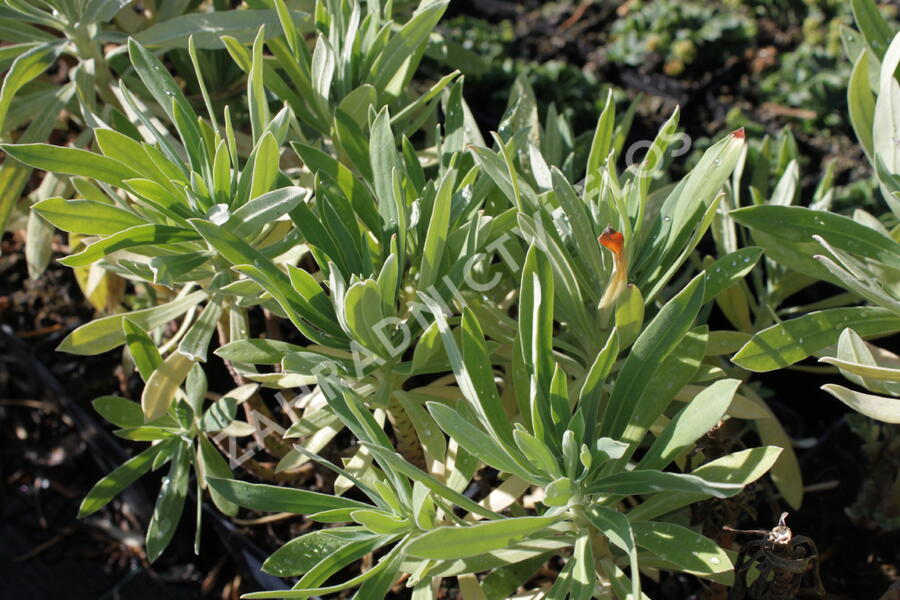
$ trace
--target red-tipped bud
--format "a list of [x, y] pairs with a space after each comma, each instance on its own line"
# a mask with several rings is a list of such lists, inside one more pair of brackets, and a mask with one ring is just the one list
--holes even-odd
[[745, 131], [743, 127], [732, 132], [731, 135], [735, 138], [740, 139], [744, 139], [745, 137]]

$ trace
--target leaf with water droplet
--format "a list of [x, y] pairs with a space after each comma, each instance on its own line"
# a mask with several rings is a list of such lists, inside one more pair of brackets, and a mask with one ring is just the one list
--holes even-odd
[[147, 532], [146, 546], [147, 558], [152, 563], [160, 556], [171, 540], [183, 511], [187, 490], [190, 465], [190, 452], [185, 444], [179, 442], [167, 476], [164, 480]]
[[900, 331], [900, 318], [886, 309], [874, 307], [849, 307], [817, 311], [778, 324], [759, 332], [731, 359], [735, 364], [752, 371], [763, 372], [785, 367], [804, 359], [836, 343], [844, 327], [850, 327], [863, 337]]
[[713, 262], [708, 262], [710, 258], [706, 259], [705, 271], [707, 279], [705, 291], [704, 302], [708, 302], [733, 285], [751, 271], [762, 254], [762, 249], [758, 247], [747, 247], [727, 255]]

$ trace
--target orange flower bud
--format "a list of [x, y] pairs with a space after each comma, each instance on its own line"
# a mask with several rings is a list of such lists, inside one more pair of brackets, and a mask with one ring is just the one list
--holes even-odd
[[624, 248], [624, 237], [622, 234], [611, 227], [607, 227], [599, 237], [598, 242], [616, 255], [621, 255]]

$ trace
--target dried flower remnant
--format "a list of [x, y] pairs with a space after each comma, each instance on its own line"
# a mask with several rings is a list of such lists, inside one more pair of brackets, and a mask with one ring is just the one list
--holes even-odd
[[[821, 596], [825, 594], [819, 574], [819, 556], [814, 541], [808, 537], [795, 535], [786, 524], [787, 513], [782, 513], [776, 526], [770, 530], [738, 530], [728, 527], [722, 527], [727, 531], [755, 535], [762, 537], [744, 545], [735, 563], [735, 583], [729, 597], [733, 600], [790, 600], [796, 597], [805, 583], [808, 594]], [[748, 586], [747, 575], [753, 565], [759, 571], [758, 577]]]

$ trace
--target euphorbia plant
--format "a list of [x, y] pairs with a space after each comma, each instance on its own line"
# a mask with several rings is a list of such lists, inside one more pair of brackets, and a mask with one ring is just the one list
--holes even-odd
[[[421, 289], [411, 299], [425, 306], [432, 322], [414, 342], [412, 364], [421, 350], [444, 357], [437, 370], [452, 368], [453, 379], [424, 386], [414, 393], [404, 391], [402, 377], [378, 376], [367, 382], [354, 375], [360, 358], [343, 355], [333, 361], [322, 348], [291, 348], [276, 342], [246, 340], [221, 349], [222, 354], [242, 359], [282, 356], [282, 366], [315, 374], [328, 411], [355, 435], [366, 458], [335, 465], [299, 444], [295, 452], [330, 467], [370, 499], [369, 506], [321, 494], [235, 481], [210, 480], [214, 489], [235, 503], [252, 509], [295, 512], [323, 522], [346, 521], [355, 525], [305, 534], [275, 553], [264, 566], [274, 574], [302, 576], [292, 592], [262, 592], [249, 597], [308, 597], [362, 585], [357, 597], [381, 597], [402, 572], [418, 598], [433, 597], [436, 578], [456, 576], [468, 594], [483, 586], [473, 574], [491, 570], [482, 584], [493, 593], [508, 594], [554, 553], [564, 556], [565, 564], [551, 597], [591, 598], [598, 583], [613, 589], [620, 598], [640, 591], [639, 565], [652, 566], [684, 570], [727, 583], [731, 562], [715, 543], [678, 524], [658, 519], [703, 498], [731, 496], [764, 473], [780, 455], [778, 448], [760, 448], [728, 454], [687, 473], [666, 470], [726, 415], [747, 410], [735, 397], [740, 381], [726, 378], [704, 385], [681, 411], [669, 407], [679, 390], [697, 377], [708, 343], [708, 328], [694, 325], [702, 307], [747, 272], [759, 254], [737, 253], [696, 276], [679, 290], [665, 285], [687, 255], [684, 249], [662, 254], [668, 262], [648, 270], [649, 285], [668, 290], [669, 301], [649, 304], [650, 322], [628, 310], [637, 289], [607, 276], [604, 287], [613, 291], [586, 298], [567, 280], [559, 233], [534, 227], [559, 198], [552, 191], [539, 198], [515, 170], [510, 145], [498, 136], [500, 153], [474, 148], [489, 177], [474, 171], [472, 186], [497, 186], [482, 197], [507, 193], [506, 206], [484, 224], [501, 224], [513, 214], [525, 225], [512, 240], [524, 250], [515, 318], [497, 300], [509, 294], [502, 275], [496, 279], [501, 288], [441, 295], [439, 288]], [[727, 178], [744, 141], [739, 131], [719, 143], [659, 209], [658, 222], [640, 246], [610, 229], [599, 240], [614, 255], [619, 274], [628, 268], [624, 256], [666, 247], [668, 237], [695, 241], [706, 226], [684, 219], [682, 215], [710, 211], [719, 185]], [[382, 275], [346, 286], [334, 274], [345, 272], [325, 255], [335, 315], [359, 345], [378, 355], [386, 350], [375, 334], [386, 322], [400, 330], [418, 319], [396, 305], [395, 287], [382, 285]], [[391, 411], [392, 398], [400, 398], [429, 460], [417, 465], [404, 446], [397, 419], [392, 420], [400, 455], [380, 424], [379, 416]], [[588, 186], [580, 199], [559, 172], [548, 171], [566, 209], [590, 211], [610, 189]], [[387, 550], [376, 568], [334, 587], [320, 585], [344, 566], [379, 547]], [[405, 274], [403, 287], [417, 288], [423, 271], [405, 267], [421, 242], [408, 238], [402, 255], [394, 244], [384, 263]], [[497, 471], [495, 490], [477, 502], [462, 494], [483, 466]], [[425, 190], [446, 187], [447, 202], [465, 189], [446, 182], [447, 170], [438, 182], [425, 176]], [[609, 213], [634, 232], [626, 201]], [[573, 330], [568, 311], [588, 315], [587, 328]], [[297, 222], [301, 229], [328, 222], [322, 216]], [[596, 146], [611, 142], [602, 120]], [[542, 501], [525, 502], [525, 493], [538, 488]], [[404, 182], [403, 166], [394, 166], [393, 181]], [[636, 177], [623, 186], [627, 192], [643, 183]], [[630, 566], [632, 583], [621, 569]], [[373, 169], [385, 163], [372, 157]], [[518, 579], [495, 583], [515, 573]]]
[[[95, 354], [125, 344], [146, 383], [141, 403], [106, 397], [96, 407], [129, 438], [153, 444], [99, 483], [85, 500], [84, 513], [95, 510], [149, 469], [172, 461], [148, 533], [148, 555], [155, 559], [171, 537], [185, 501], [191, 463], [199, 492], [207, 483], [215, 503], [229, 515], [237, 506], [308, 515], [313, 521], [344, 525], [303, 535], [272, 555], [265, 567], [277, 576], [303, 576], [291, 592], [262, 592], [251, 597], [308, 597], [360, 586], [357, 598], [382, 598], [402, 573], [418, 598], [434, 598], [441, 578], [456, 577], [465, 594], [505, 597], [552, 556], [564, 563], [549, 597], [589, 598], [598, 593], [640, 597], [640, 569], [668, 568], [727, 583], [731, 566], [724, 549], [680, 523], [682, 509], [702, 499], [732, 497], [770, 468], [781, 452], [774, 446], [716, 453], [703, 443], [705, 434], [730, 418], [758, 418], [760, 409], [717, 364], [718, 350], [705, 322], [709, 304], [739, 282], [760, 257], [758, 248], [738, 249], [701, 266], [689, 260], [712, 221], [745, 142], [742, 129], [723, 136], [684, 179], [672, 186], [655, 181], [677, 126], [677, 113], [664, 125], [644, 161], [618, 172], [616, 157], [623, 142], [610, 98], [587, 148], [566, 141], [561, 123], [541, 123], [524, 79], [490, 147], [471, 124], [460, 81], [443, 80], [417, 100], [403, 92], [444, 2], [425, 2], [393, 36], [389, 6], [338, 1], [316, 3], [317, 42], [308, 66], [316, 75], [314, 90], [294, 71], [296, 92], [280, 84], [273, 67], [302, 70], [309, 50], [275, 1], [285, 39], [274, 37], [267, 58], [261, 31], [249, 49], [227, 40], [232, 55], [248, 71], [249, 147], [244, 161], [229, 110], [221, 127], [205, 86], [199, 86], [208, 113], [202, 119], [160, 61], [136, 40], [128, 44], [133, 68], [165, 115], [154, 116], [119, 82], [131, 128], [120, 133], [100, 114], [84, 110], [101, 153], [41, 145], [5, 145], [8, 154], [39, 168], [93, 180], [80, 200], [49, 199], [35, 209], [59, 228], [99, 238], [64, 262], [75, 265], [100, 264], [168, 302], [95, 320], [70, 334], [62, 349]], [[340, 475], [333, 494], [236, 480], [210, 440], [222, 433], [249, 434], [253, 428], [235, 418], [238, 404], [264, 410], [256, 385], [240, 386], [205, 408], [206, 378], [201, 367], [216, 336], [235, 379], [302, 394], [284, 410], [296, 420], [283, 437], [301, 441], [285, 454], [283, 440], [265, 438], [286, 473], [312, 459]], [[249, 339], [248, 313], [260, 307], [294, 327], [292, 340]], [[377, 566], [343, 584], [326, 586], [329, 578], [358, 558], [385, 549]], [[319, 455], [343, 427], [358, 441], [341, 465]], [[421, 149], [408, 140], [441, 97], [443, 120]], [[272, 117], [266, 86], [288, 104]], [[248, 467], [253, 476], [271, 483], [276, 473]], [[180, 317], [178, 332], [168, 336], [161, 326]], [[302, 166], [283, 150], [290, 143]]]

